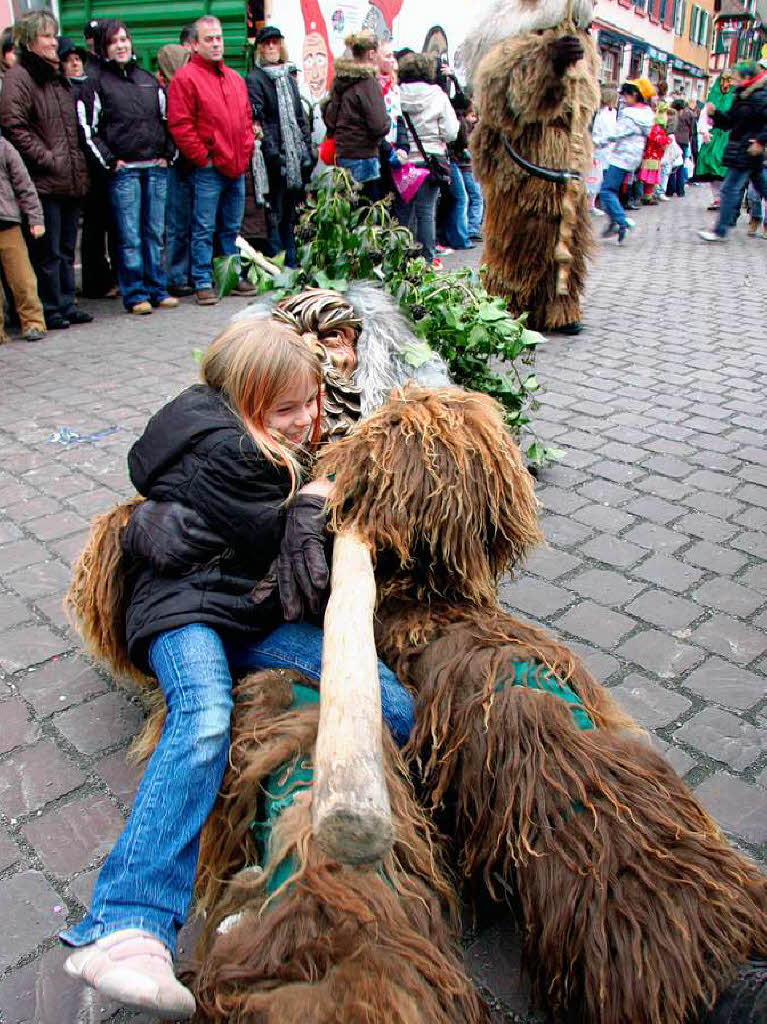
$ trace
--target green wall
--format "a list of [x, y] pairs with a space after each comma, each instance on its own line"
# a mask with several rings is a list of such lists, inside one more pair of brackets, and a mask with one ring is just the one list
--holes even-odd
[[212, 14], [221, 21], [225, 38], [225, 62], [243, 73], [246, 69], [246, 0], [202, 0], [198, 3], [187, 0], [88, 0], [60, 0], [61, 33], [71, 38], [78, 46], [83, 44], [82, 30], [85, 23], [92, 18], [115, 18], [125, 22], [131, 32], [135, 52], [146, 70], [156, 71], [156, 53], [165, 43], [177, 43], [180, 29], [203, 14]]

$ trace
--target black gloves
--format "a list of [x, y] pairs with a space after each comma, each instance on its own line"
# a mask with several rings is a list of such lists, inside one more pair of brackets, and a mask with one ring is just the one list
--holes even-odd
[[324, 508], [325, 499], [317, 495], [298, 495], [288, 508], [285, 529], [277, 562], [277, 578], [283, 612], [286, 622], [300, 621], [306, 604], [310, 612], [315, 615], [319, 612], [322, 595], [329, 585], [330, 572], [325, 550], [326, 537]]
[[227, 551], [227, 545], [221, 537], [209, 529], [205, 521], [194, 510], [176, 502], [159, 502], [148, 500], [143, 502], [136, 508], [126, 529], [123, 541], [124, 550], [132, 556], [147, 559], [159, 574], [176, 576], [184, 574], [195, 566], [202, 565]]
[[584, 56], [585, 50], [580, 40], [575, 36], [563, 36], [551, 44], [550, 51], [554, 72], [558, 77], [562, 76], [567, 68], [576, 63]]

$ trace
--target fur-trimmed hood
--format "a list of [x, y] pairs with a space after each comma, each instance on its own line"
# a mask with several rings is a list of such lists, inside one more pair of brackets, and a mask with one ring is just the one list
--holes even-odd
[[[456, 54], [456, 64], [464, 69], [468, 81], [472, 81], [480, 61], [494, 46], [505, 39], [527, 35], [556, 27], [567, 19], [568, 9], [568, 0], [493, 0], [488, 9], [484, 7], [480, 19], [469, 33]], [[575, 29], [587, 29], [593, 20], [594, 12], [594, 0], [573, 0], [571, 14]]]
[[26, 48], [21, 48], [19, 63], [29, 74], [37, 86], [42, 87], [51, 82], [57, 80], [67, 82], [57, 65], [39, 56]]
[[398, 65], [398, 78], [400, 84], [408, 83], [423, 82], [431, 84], [435, 83], [437, 75], [436, 57], [429, 54], [411, 53], [402, 57]]
[[349, 58], [340, 58], [335, 63], [335, 75], [333, 83], [333, 89], [342, 92], [359, 82], [371, 78], [376, 79], [379, 71], [376, 66], [371, 64], [362, 64]]

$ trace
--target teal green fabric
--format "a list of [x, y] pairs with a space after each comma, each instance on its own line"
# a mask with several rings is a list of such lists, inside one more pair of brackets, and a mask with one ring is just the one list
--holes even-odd
[[500, 692], [508, 685], [525, 687], [550, 693], [558, 697], [566, 703], [580, 729], [587, 730], [595, 728], [579, 696], [566, 684], [560, 681], [550, 669], [533, 661], [516, 661], [512, 662], [512, 672], [499, 679], [496, 684], [496, 692]]
[[[268, 864], [269, 840], [272, 829], [284, 811], [294, 803], [297, 794], [310, 789], [313, 778], [313, 768], [302, 758], [290, 764], [284, 764], [266, 780], [263, 819], [254, 821], [251, 825], [251, 830], [259, 846], [261, 864], [265, 871]], [[272, 894], [295, 872], [295, 864], [293, 858], [287, 856], [279, 865], [267, 885], [267, 893]], [[319, 690], [295, 683], [292, 709], [319, 704]]]

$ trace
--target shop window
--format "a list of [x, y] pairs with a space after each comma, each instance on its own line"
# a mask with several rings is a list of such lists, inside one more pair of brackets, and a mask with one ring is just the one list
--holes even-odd
[[602, 71], [601, 78], [604, 83], [610, 83], [617, 82], [618, 78], [618, 54], [613, 50], [601, 49], [602, 65]]

